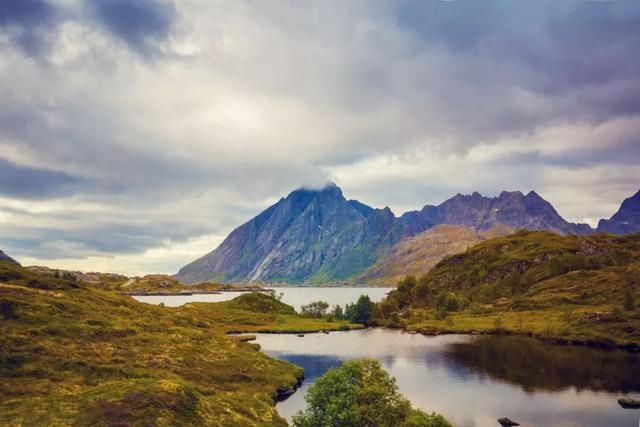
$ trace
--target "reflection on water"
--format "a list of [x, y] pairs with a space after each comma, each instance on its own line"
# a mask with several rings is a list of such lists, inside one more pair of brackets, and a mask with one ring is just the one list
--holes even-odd
[[618, 392], [631, 392], [640, 390], [640, 356], [621, 350], [607, 351], [565, 346], [557, 346], [529, 338], [513, 336], [485, 336], [466, 343], [455, 343], [447, 346], [446, 357], [454, 363], [467, 367], [476, 372], [520, 386], [526, 391], [545, 390], [565, 390], [572, 387], [579, 390]]
[[457, 426], [498, 426], [496, 419], [505, 416], [520, 422], [524, 426], [638, 426], [639, 411], [621, 409], [617, 404], [618, 392], [640, 393], [640, 356], [624, 352], [553, 346], [533, 339], [518, 337], [475, 337], [455, 335], [431, 337], [381, 329], [326, 334], [308, 334], [301, 338], [291, 335], [259, 334], [257, 341], [268, 354], [297, 364], [305, 368], [306, 380], [301, 389], [286, 401], [278, 403], [278, 413], [288, 418], [305, 406], [304, 395], [316, 378], [343, 360], [368, 356], [379, 360], [397, 380], [401, 390], [415, 405], [428, 411], [437, 411], [447, 416]]

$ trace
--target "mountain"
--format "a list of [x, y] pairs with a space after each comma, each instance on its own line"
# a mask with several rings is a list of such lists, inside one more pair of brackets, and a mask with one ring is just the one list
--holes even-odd
[[14, 264], [18, 264], [17, 261], [16, 261], [7, 255], [1, 250], [0, 251], [0, 261], [6, 261]]
[[[595, 232], [589, 225], [569, 223], [562, 218], [550, 203], [533, 191], [525, 194], [519, 191], [503, 192], [497, 197], [486, 197], [476, 192], [470, 195], [458, 194], [437, 206], [426, 205], [419, 211], [407, 212], [398, 219], [389, 208], [376, 209], [355, 200], [347, 200], [335, 183], [317, 190], [298, 189], [233, 231], [218, 248], [181, 269], [175, 276], [186, 284], [209, 281], [226, 282], [250, 282], [323, 283], [360, 280], [364, 277], [371, 279], [385, 277], [383, 265], [368, 271], [375, 263], [406, 265], [413, 264], [410, 260], [395, 262], [406, 247], [393, 248], [396, 244], [441, 224], [457, 225], [481, 234], [491, 230], [503, 230], [498, 236], [511, 229], [545, 230], [564, 235], [571, 234], [586, 235]], [[424, 248], [426, 257], [436, 259], [439, 254], [448, 254], [457, 244], [446, 243], [441, 239], [432, 239], [428, 236], [416, 239], [412, 244], [442, 242], [442, 248]], [[635, 212], [636, 202], [626, 202], [627, 210]], [[470, 241], [460, 236], [460, 245]], [[426, 268], [430, 262], [425, 259], [421, 264]]]
[[631, 197], [624, 200], [619, 210], [608, 220], [604, 219], [600, 219], [597, 229], [598, 232], [605, 232], [615, 234], [625, 234], [640, 231], [640, 190], [636, 194]]
[[562, 234], [590, 234], [593, 230], [586, 224], [575, 224], [565, 221], [557, 212], [552, 205], [533, 191], [525, 195], [519, 191], [508, 192], [504, 191], [497, 197], [493, 198], [485, 197], [476, 192], [471, 195], [465, 195], [459, 194], [437, 206], [426, 205], [422, 210], [405, 213], [401, 218], [409, 227], [411, 231], [418, 232], [437, 224], [453, 224], [471, 228], [477, 231], [486, 231], [497, 225], [503, 225], [514, 229], [547, 230]]
[[404, 228], [389, 209], [374, 209], [359, 202], [346, 200], [341, 191], [334, 183], [319, 190], [300, 189], [293, 192], [251, 220], [234, 230], [217, 249], [181, 269], [176, 276], [181, 281], [192, 283], [210, 280], [226, 282], [261, 281], [279, 282], [284, 281], [292, 283], [333, 281], [349, 278], [374, 262], [383, 248], [390, 247], [406, 235]]

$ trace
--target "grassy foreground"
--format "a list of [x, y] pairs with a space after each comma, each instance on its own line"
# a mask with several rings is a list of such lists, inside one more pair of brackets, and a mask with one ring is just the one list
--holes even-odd
[[451, 332], [508, 333], [528, 335], [559, 343], [570, 343], [640, 349], [640, 234], [617, 236], [603, 234], [585, 237], [558, 235], [546, 232], [519, 232], [510, 236], [492, 239], [476, 245], [462, 253], [445, 258], [427, 274], [419, 278], [406, 278], [378, 307], [376, 315], [380, 324], [431, 334]]
[[273, 359], [256, 350], [256, 346], [226, 333], [231, 330], [316, 330], [345, 328], [345, 324], [302, 318], [295, 314], [292, 308], [261, 294], [246, 294], [230, 302], [210, 304], [191, 304], [177, 309], [140, 303], [130, 297], [67, 279], [38, 275], [15, 264], [0, 262], [0, 414], [0, 426], [74, 425], [110, 426], [119, 425], [143, 426], [204, 425], [286, 425], [274, 410], [274, 397], [278, 391], [294, 387], [303, 370], [291, 364]]

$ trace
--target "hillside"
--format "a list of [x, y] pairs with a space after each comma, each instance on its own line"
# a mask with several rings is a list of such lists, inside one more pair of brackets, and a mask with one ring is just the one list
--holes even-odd
[[420, 276], [425, 274], [446, 255], [450, 255], [464, 251], [469, 247], [485, 239], [482, 235], [469, 228], [451, 225], [438, 225], [415, 236], [406, 238], [394, 245], [390, 252], [382, 257], [373, 265], [355, 279], [359, 282], [380, 285], [395, 285], [407, 275]]
[[562, 236], [548, 232], [522, 232], [481, 242], [462, 253], [446, 257], [427, 274], [417, 279], [407, 279], [380, 305], [378, 315], [383, 324], [399, 324], [410, 329], [425, 330], [483, 330], [506, 329], [570, 340], [593, 340], [621, 344], [640, 343], [640, 317], [635, 307], [640, 299], [640, 234], [621, 236], [602, 234], [587, 236]]
[[[190, 284], [209, 281], [223, 283], [260, 281], [270, 283], [310, 284], [360, 281], [362, 277], [370, 277], [370, 269], [377, 272], [386, 269], [384, 265], [373, 266], [382, 260], [383, 264], [394, 263], [386, 258], [398, 259], [397, 251], [408, 251], [416, 242], [394, 249], [395, 244], [439, 225], [455, 225], [471, 229], [477, 233], [503, 229], [547, 230], [560, 234], [590, 235], [595, 231], [589, 225], [570, 223], [563, 219], [549, 202], [533, 191], [525, 194], [519, 191], [503, 192], [497, 197], [485, 197], [476, 192], [470, 195], [457, 195], [436, 206], [427, 205], [418, 211], [408, 212], [397, 218], [389, 208], [375, 209], [355, 200], [347, 200], [335, 184], [331, 184], [319, 190], [297, 189], [257, 216], [234, 230], [216, 249], [182, 268], [175, 276], [181, 281]], [[619, 212], [610, 219], [601, 221], [600, 231], [604, 230], [619, 234], [640, 231], [640, 196], [636, 195], [624, 202]], [[443, 247], [432, 252], [450, 253], [450, 242], [445, 242]], [[433, 245], [436, 240], [426, 238], [426, 244]], [[467, 241], [460, 241], [458, 247], [464, 247]]]
[[278, 391], [291, 389], [302, 374], [301, 369], [287, 363], [270, 358], [250, 344], [226, 334], [231, 330], [246, 331], [254, 330], [293, 331], [327, 330], [350, 327], [343, 323], [299, 317], [290, 307], [262, 294], [248, 294], [239, 299], [221, 303], [193, 303], [177, 309], [140, 303], [127, 296], [69, 279], [40, 275], [7, 261], [0, 261], [0, 384], [0, 425], [127, 425], [136, 426], [159, 425], [287, 425], [274, 410], [274, 397]]

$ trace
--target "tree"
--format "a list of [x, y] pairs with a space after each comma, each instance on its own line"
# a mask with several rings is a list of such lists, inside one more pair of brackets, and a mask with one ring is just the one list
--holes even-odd
[[329, 308], [329, 304], [324, 301], [317, 301], [311, 303], [307, 305], [303, 305], [301, 308], [301, 314], [304, 316], [319, 318], [325, 315], [328, 308]]
[[345, 311], [345, 317], [352, 322], [359, 323], [367, 325], [371, 323], [372, 318], [375, 307], [375, 304], [370, 300], [369, 296], [362, 294], [359, 298], [355, 304], [350, 304], [346, 306]]
[[383, 427], [452, 427], [444, 418], [435, 414], [430, 415], [412, 408], [410, 403], [399, 391], [394, 378], [390, 377], [377, 361], [370, 359], [346, 361], [341, 367], [331, 369], [311, 386], [305, 399], [308, 405], [307, 409], [296, 414], [293, 419], [293, 425], [297, 427], [313, 427], [317, 426], [350, 427], [376, 426]]
[[344, 312], [341, 306], [340, 305], [336, 305], [332, 313], [334, 319], [339, 320], [344, 320], [345, 317]]

